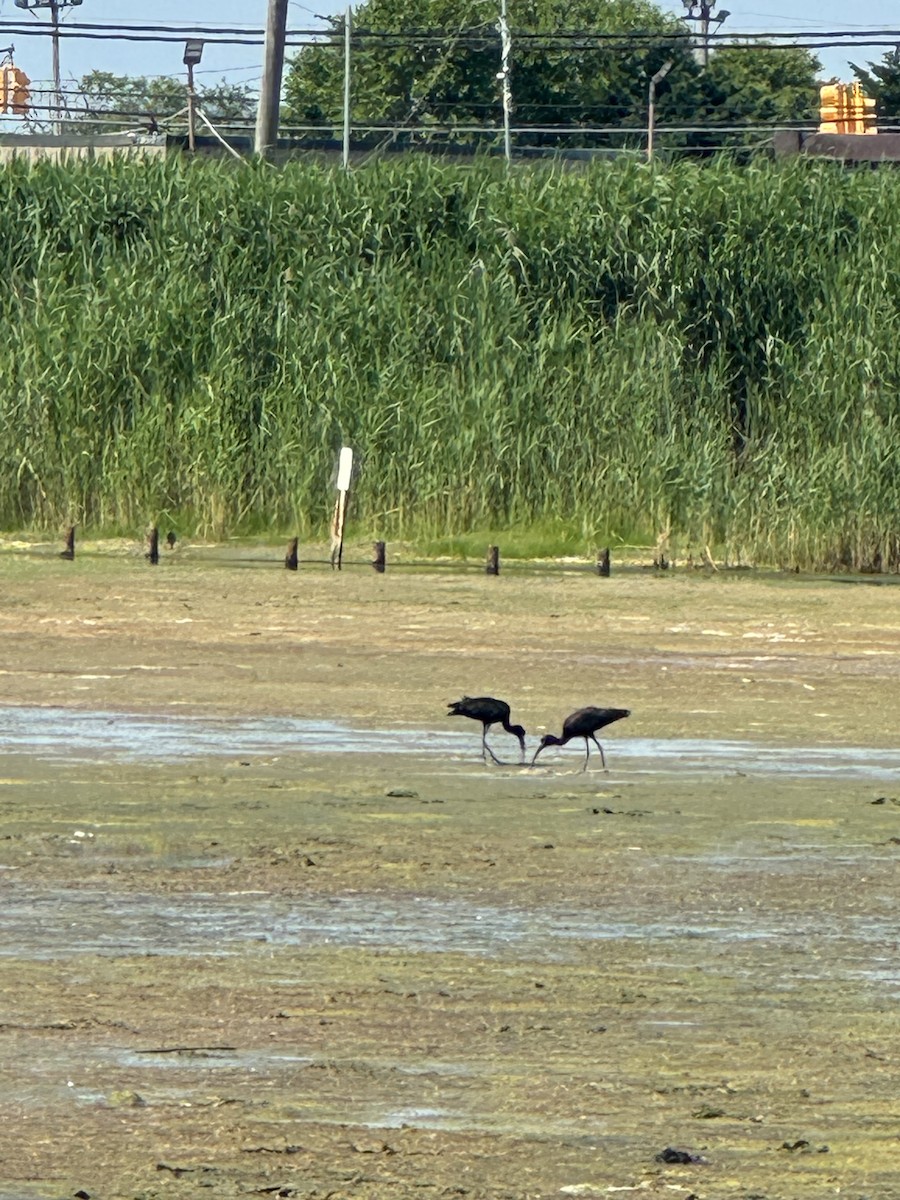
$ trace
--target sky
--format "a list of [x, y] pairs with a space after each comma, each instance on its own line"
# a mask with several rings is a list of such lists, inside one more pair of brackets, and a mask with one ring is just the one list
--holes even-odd
[[[858, 9], [839, 0], [785, 0], [785, 10], [776, 9], [772, 0], [749, 0], [750, 9], [742, 9], [740, 0], [721, 0], [719, 8], [728, 8], [730, 14], [723, 30], [739, 32], [900, 29], [900, 4], [895, 0], [865, 0]], [[83, 0], [82, 6], [69, 9], [66, 20], [102, 24], [165, 24], [187, 29], [192, 25], [264, 27], [268, 0], [112, 0]], [[150, 75], [183, 74], [181, 43], [160, 44], [118, 43], [74, 39], [61, 42], [61, 72], [63, 80], [76, 80], [94, 68], [121, 74]], [[260, 75], [261, 46], [207, 46], [197, 76], [198, 84], [216, 83], [221, 78], [255, 87]], [[15, 62], [35, 81], [51, 78], [50, 38], [20, 36], [15, 43]], [[289, 25], [293, 28], [315, 28], [322, 24], [321, 17], [345, 9], [345, 0], [310, 0], [310, 6], [290, 0]], [[816, 50], [823, 65], [823, 75], [852, 79], [846, 50]], [[889, 46], [855, 47], [849, 57], [860, 64], [881, 59]], [[14, 6], [13, 0], [0, 0], [0, 19], [37, 20]], [[664, 7], [681, 14], [684, 10], [682, 0], [656, 0]], [[515, 0], [508, 0], [512, 25], [515, 21]]]

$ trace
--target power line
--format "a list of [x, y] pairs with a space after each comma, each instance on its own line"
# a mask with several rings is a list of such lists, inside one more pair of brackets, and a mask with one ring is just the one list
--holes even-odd
[[[224, 45], [262, 45], [264, 30], [249, 27], [181, 25], [72, 23], [58, 30], [60, 36], [74, 39], [179, 42], [187, 36], [202, 37]], [[765, 48], [762, 43], [788, 41], [804, 44], [815, 39], [818, 46], [825, 38], [833, 48], [887, 44], [896, 45], [900, 40], [900, 29], [882, 28], [873, 29], [805, 30], [711, 33], [710, 42], [725, 47], [735, 48], [749, 42], [752, 48]], [[588, 44], [664, 44], [689, 43], [695, 36], [693, 31], [674, 28], [662, 31], [639, 30], [614, 32], [587, 29], [546, 31], [512, 30], [512, 36], [520, 43], [553, 45], [577, 42]], [[352, 36], [355, 43], [367, 41], [406, 45], [436, 42], [443, 45], [451, 35], [460, 44], [495, 45], [497, 35], [483, 24], [457, 34], [432, 29], [388, 31], [355, 27]], [[319, 29], [287, 30], [286, 45], [333, 45], [335, 30]], [[48, 26], [0, 19], [0, 30], [16, 36], [52, 36], [53, 30]]]

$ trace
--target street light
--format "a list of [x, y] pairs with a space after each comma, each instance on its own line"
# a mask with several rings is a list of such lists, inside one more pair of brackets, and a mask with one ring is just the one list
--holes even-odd
[[51, 39], [52, 43], [52, 65], [54, 90], [53, 117], [53, 129], [55, 134], [61, 133], [60, 120], [61, 96], [59, 42], [59, 16], [62, 9], [81, 5], [83, 0], [15, 0], [15, 6], [26, 10], [49, 9], [50, 13], [52, 29]]
[[655, 101], [656, 87], [668, 73], [673, 65], [673, 60], [667, 60], [650, 79], [648, 94], [648, 127], [647, 150], [647, 162], [652, 161], [653, 153], [653, 143], [655, 116]]
[[189, 151], [193, 154], [195, 150], [195, 109], [194, 68], [201, 62], [204, 45], [204, 41], [197, 39], [191, 39], [186, 42], [184, 51], [183, 60], [188, 70], [187, 96], [188, 102], [188, 139]]
[[686, 12], [684, 20], [699, 22], [700, 38], [700, 46], [695, 51], [695, 57], [701, 66], [707, 67], [709, 59], [709, 31], [711, 22], [719, 26], [732, 14], [726, 9], [716, 14], [712, 11], [715, 9], [715, 0], [682, 0]]

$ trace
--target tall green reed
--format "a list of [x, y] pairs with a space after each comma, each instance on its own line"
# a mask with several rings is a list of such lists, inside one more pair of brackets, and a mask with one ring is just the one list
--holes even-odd
[[349, 173], [299, 163], [279, 171], [214, 163], [10, 164], [0, 174], [0, 257], [6, 286], [0, 298], [0, 524], [51, 527], [73, 519], [98, 527], [138, 527], [165, 512], [204, 534], [255, 529], [321, 533], [330, 512], [329, 482], [339, 444], [352, 443], [362, 463], [352, 508], [360, 532], [385, 537], [445, 536], [469, 530], [558, 521], [579, 531], [585, 548], [619, 537], [668, 533], [678, 546], [716, 544], [735, 559], [817, 567], [890, 568], [900, 566], [900, 479], [897, 436], [900, 186], [891, 174], [847, 172], [830, 164], [679, 165], [656, 171], [631, 161], [575, 172], [541, 168], [506, 173], [489, 162], [463, 167], [413, 159]]

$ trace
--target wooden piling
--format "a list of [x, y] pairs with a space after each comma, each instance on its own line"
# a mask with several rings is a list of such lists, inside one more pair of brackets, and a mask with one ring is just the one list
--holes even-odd
[[487, 551], [486, 566], [485, 570], [488, 575], [498, 576], [500, 572], [500, 552], [498, 546], [489, 546]]
[[610, 555], [610, 550], [607, 548], [599, 552], [597, 563], [597, 572], [600, 577], [609, 577], [611, 572]]
[[378, 573], [384, 573], [386, 568], [386, 546], [384, 541], [376, 541], [374, 544], [374, 551], [375, 557], [372, 564], [374, 570]]
[[339, 456], [336, 485], [338, 493], [332, 520], [331, 535], [331, 569], [341, 571], [345, 523], [349, 490], [352, 478], [353, 452], [351, 447], [342, 447]]
[[298, 538], [296, 537], [290, 541], [285, 559], [285, 565], [286, 569], [296, 571], [298, 568]]
[[332, 570], [342, 570], [342, 563], [343, 545], [346, 510], [347, 490], [340, 490], [336, 501], [332, 519], [331, 532], [331, 564]]
[[152, 565], [157, 565], [159, 561], [159, 534], [158, 527], [155, 526], [151, 528], [149, 535], [149, 550], [146, 557]]
[[74, 559], [75, 555], [75, 526], [73, 525], [67, 530], [65, 549], [60, 553], [60, 557], [70, 561]]

